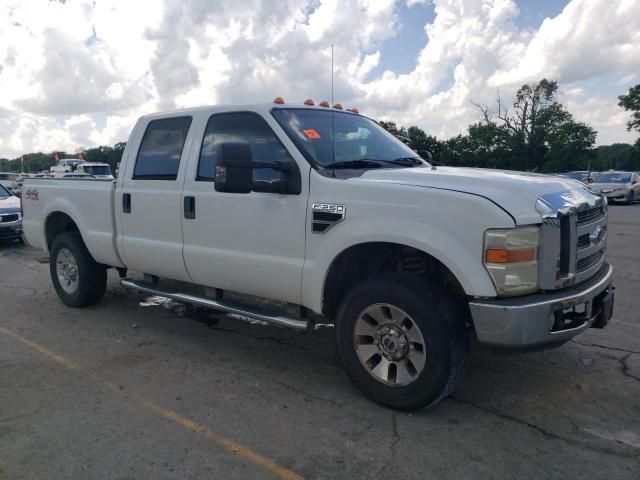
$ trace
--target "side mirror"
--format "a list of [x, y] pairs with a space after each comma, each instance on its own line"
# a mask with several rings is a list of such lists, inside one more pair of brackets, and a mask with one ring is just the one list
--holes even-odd
[[433, 159], [433, 156], [430, 151], [424, 150], [417, 150], [418, 155], [424, 160], [428, 162], [430, 165], [435, 166], [446, 166], [445, 164], [440, 162]]
[[430, 151], [424, 150], [418, 150], [417, 152], [419, 156], [428, 162], [432, 162], [433, 161], [433, 157]]
[[253, 167], [251, 147], [247, 142], [225, 142], [220, 145], [220, 158], [215, 168], [215, 191], [233, 193], [251, 193], [253, 184]]
[[[287, 194], [299, 194], [301, 190], [301, 181], [299, 169], [293, 161], [259, 162], [253, 161], [251, 148], [248, 142], [225, 142], [220, 145], [220, 157], [215, 168], [215, 191], [231, 193], [249, 193], [253, 191], [257, 192]], [[280, 172], [280, 179], [263, 182], [259, 180], [255, 182], [253, 173], [254, 169], [270, 169]]]

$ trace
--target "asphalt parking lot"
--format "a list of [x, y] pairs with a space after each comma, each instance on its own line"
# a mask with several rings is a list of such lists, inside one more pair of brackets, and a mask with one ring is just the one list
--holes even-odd
[[474, 345], [469, 371], [455, 395], [432, 409], [409, 414], [391, 411], [373, 404], [356, 391], [337, 362], [331, 327], [310, 335], [223, 318], [219, 321], [189, 318], [181, 307], [123, 290], [112, 271], [107, 295], [99, 305], [81, 311], [65, 308], [54, 293], [40, 252], [15, 244], [0, 244], [0, 479], [156, 479], [209, 478], [232, 479], [453, 478], [457, 479], [564, 478], [640, 479], [640, 205], [610, 207], [609, 260], [615, 267], [616, 303], [613, 321], [605, 330], [591, 330], [556, 350], [518, 356], [496, 356]]

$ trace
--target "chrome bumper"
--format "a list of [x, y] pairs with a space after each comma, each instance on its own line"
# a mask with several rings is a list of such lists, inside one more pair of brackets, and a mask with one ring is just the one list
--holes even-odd
[[488, 345], [510, 349], [522, 349], [563, 343], [590, 327], [594, 322], [601, 327], [605, 326], [611, 316], [613, 306], [612, 267], [605, 263], [594, 277], [588, 281], [577, 286], [559, 292], [538, 294], [517, 298], [483, 300], [471, 301], [469, 305], [477, 337], [480, 342]]

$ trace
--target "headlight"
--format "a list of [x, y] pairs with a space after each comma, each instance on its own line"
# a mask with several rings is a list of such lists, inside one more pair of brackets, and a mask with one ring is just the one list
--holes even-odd
[[523, 228], [503, 229], [493, 229], [485, 231], [484, 246], [484, 263], [493, 281], [499, 296], [514, 296], [532, 293], [538, 290], [538, 250], [540, 234], [538, 227], [527, 227]]

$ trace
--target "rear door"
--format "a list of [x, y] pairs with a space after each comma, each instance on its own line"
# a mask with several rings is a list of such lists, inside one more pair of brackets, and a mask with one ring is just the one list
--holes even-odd
[[[190, 276], [196, 283], [294, 303], [300, 303], [302, 272], [305, 254], [305, 229], [309, 166], [302, 156], [296, 162], [290, 153], [295, 148], [283, 132], [281, 138], [273, 131], [280, 128], [273, 119], [268, 119], [255, 112], [224, 112], [213, 114], [206, 120], [206, 129], [193, 146], [189, 172], [184, 184], [183, 199], [185, 210], [183, 214], [184, 258]], [[256, 191], [246, 194], [216, 192], [214, 185], [214, 174], [221, 142], [244, 141], [250, 144], [254, 162], [289, 162], [301, 181], [301, 192], [296, 194], [285, 194]], [[254, 169], [254, 189], [265, 190], [280, 179], [281, 173], [269, 168]]]
[[[120, 216], [122, 233], [118, 244], [127, 267], [138, 272], [157, 275], [185, 281], [189, 280], [182, 255], [181, 192], [188, 156], [193, 119], [189, 115], [151, 120], [136, 127], [142, 138], [138, 152], [130, 151], [115, 204], [116, 214]], [[130, 139], [136, 144], [137, 138]]]

